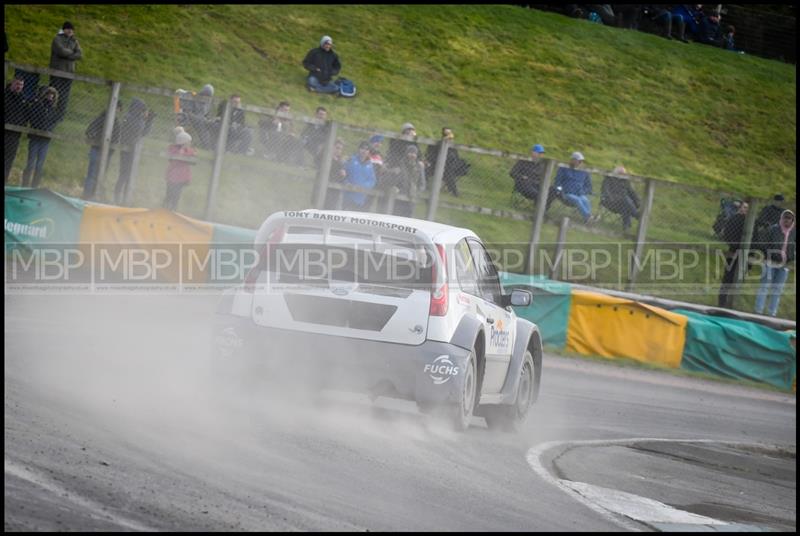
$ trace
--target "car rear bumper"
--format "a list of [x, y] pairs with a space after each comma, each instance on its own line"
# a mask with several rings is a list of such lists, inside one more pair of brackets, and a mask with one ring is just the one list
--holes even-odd
[[217, 314], [214, 338], [215, 358], [223, 368], [228, 360], [232, 369], [273, 378], [288, 379], [319, 385], [401, 398], [430, 404], [456, 402], [463, 391], [464, 368], [470, 351], [449, 343], [434, 341], [426, 341], [419, 345], [406, 345], [257, 326], [248, 318]]

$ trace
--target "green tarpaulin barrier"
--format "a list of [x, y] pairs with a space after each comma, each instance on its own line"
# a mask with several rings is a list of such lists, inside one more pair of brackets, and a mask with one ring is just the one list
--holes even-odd
[[571, 299], [571, 285], [562, 282], [550, 280], [545, 277], [501, 272], [501, 283], [508, 293], [513, 288], [522, 288], [533, 292], [533, 299], [530, 306], [514, 308], [517, 315], [537, 324], [542, 335], [544, 344], [564, 348], [566, 341]]
[[5, 191], [4, 220], [6, 251], [16, 248], [31, 249], [38, 244], [61, 243], [76, 244], [79, 238], [81, 220], [86, 202], [65, 197], [46, 189], [35, 189], [6, 186]]
[[673, 310], [689, 318], [681, 367], [687, 370], [704, 372], [736, 379], [746, 379], [766, 383], [789, 391], [796, 374], [796, 353], [790, 342], [795, 332], [782, 332], [748, 321], [704, 315], [686, 310]]
[[213, 227], [213, 233], [210, 246], [210, 251], [216, 264], [214, 269], [209, 272], [209, 282], [221, 284], [240, 283], [256, 259], [254, 245], [256, 230], [215, 223]]

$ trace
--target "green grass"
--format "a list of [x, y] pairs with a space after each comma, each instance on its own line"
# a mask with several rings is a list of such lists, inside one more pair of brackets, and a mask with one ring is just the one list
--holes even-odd
[[[687, 45], [640, 32], [624, 31], [544, 12], [508, 6], [256, 6], [234, 5], [73, 6], [5, 5], [5, 27], [12, 51], [5, 58], [15, 62], [47, 66], [52, 38], [64, 20], [72, 21], [85, 56], [77, 65], [80, 74], [156, 87], [195, 89], [212, 82], [221, 97], [237, 91], [246, 103], [272, 108], [280, 100], [289, 99], [296, 114], [311, 116], [316, 106], [323, 103], [336, 121], [396, 132], [403, 122], [413, 121], [421, 136], [435, 138], [443, 124], [454, 128], [459, 143], [523, 153], [536, 141], [546, 145], [549, 156], [565, 161], [573, 150], [582, 150], [590, 167], [608, 169], [623, 162], [630, 172], [675, 182], [657, 184], [648, 241], [713, 242], [709, 231], [718, 208], [719, 194], [688, 187], [701, 187], [766, 197], [780, 190], [790, 199], [796, 198], [796, 66], [693, 44]], [[254, 229], [273, 210], [310, 207], [314, 170], [227, 154], [212, 220]], [[65, 138], [52, 142], [43, 185], [72, 196], [80, 194], [87, 161], [83, 129], [106, 104], [107, 89], [75, 82], [66, 119], [55, 132]], [[462, 152], [473, 168], [461, 182], [459, 199], [443, 193], [443, 201], [508, 209], [511, 160]], [[301, 59], [324, 33], [332, 36], [344, 66], [342, 74], [358, 82], [359, 97], [347, 100], [306, 93]], [[438, 220], [470, 228], [489, 242], [529, 242], [530, 223], [440, 208]], [[143, 158], [133, 205], [158, 207], [164, 194], [164, 158]], [[213, 153], [204, 151], [178, 209], [202, 219], [213, 162]], [[631, 237], [621, 237], [619, 221], [601, 222], [593, 233], [578, 225], [569, 230], [568, 241], [611, 248], [630, 248]], [[705, 253], [699, 266], [684, 277], [701, 294], [680, 294], [664, 285], [652, 293], [711, 305], [716, 299], [718, 277], [705, 281]], [[159, 115], [145, 148], [151, 153], [163, 152], [171, 134], [171, 98], [140, 94]], [[576, 215], [556, 202], [540, 238], [545, 244], [556, 240], [558, 217]], [[585, 283], [618, 287], [619, 260]], [[113, 157], [100, 199], [108, 199], [117, 171], [117, 156]], [[795, 318], [795, 293], [785, 292], [780, 316]], [[26, 143], [22, 143], [10, 184], [16, 184], [26, 157]], [[365, 134], [342, 130], [349, 152]], [[658, 282], [648, 273], [642, 273], [641, 283]], [[123, 89], [122, 96], [127, 102], [136, 93]], [[600, 177], [594, 176], [595, 193], [600, 192]]]
[[4, 9], [12, 61], [47, 65], [52, 37], [65, 19], [73, 21], [85, 55], [77, 70], [83, 74], [162, 87], [198, 88], [211, 81], [222, 95], [240, 91], [246, 102], [268, 106], [289, 97], [295, 109], [310, 115], [321, 98], [303, 91], [302, 55], [324, 34], [331, 34], [344, 64], [343, 74], [357, 81], [360, 97], [346, 101], [324, 100], [337, 120], [395, 131], [401, 123], [412, 119], [423, 136], [434, 137], [444, 123], [455, 128], [458, 142], [524, 153], [534, 140], [546, 144], [549, 154], [565, 161], [572, 150], [581, 149], [592, 166], [609, 169], [621, 161], [637, 174], [767, 196], [778, 190], [793, 191], [796, 173], [796, 67], [704, 46], [667, 41], [641, 32], [624, 31], [552, 14], [509, 6], [289, 6], [183, 5], [127, 6], [95, 5], [63, 6], [6, 5]]

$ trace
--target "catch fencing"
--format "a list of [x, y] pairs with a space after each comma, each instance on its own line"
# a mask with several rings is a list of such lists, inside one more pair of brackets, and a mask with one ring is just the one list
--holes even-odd
[[[543, 154], [522, 155], [458, 144], [459, 132], [451, 139], [432, 139], [345, 124], [327, 118], [303, 116], [285, 105], [260, 106], [231, 98], [110, 81], [6, 62], [5, 126], [6, 184], [47, 187], [62, 194], [104, 203], [151, 208], [167, 205], [168, 175], [175, 177], [175, 168], [189, 168], [192, 181], [181, 189], [175, 210], [194, 218], [255, 229], [272, 211], [314, 208], [347, 209], [411, 216], [471, 228], [490, 244], [498, 264], [504, 271], [540, 275], [565, 281], [753, 312], [770, 250], [782, 249], [769, 225], [777, 223], [782, 209], [795, 210], [794, 192], [779, 201], [682, 185], [632, 174], [558, 162]], [[51, 74], [72, 80], [63, 117], [49, 109], [39, 89], [48, 87]], [[795, 320], [796, 273], [793, 262], [780, 297], [777, 316]], [[178, 126], [191, 136], [195, 155], [174, 154]], [[24, 81], [20, 96], [15, 94], [14, 77]], [[359, 145], [366, 145], [361, 158], [372, 166], [359, 165]], [[768, 296], [762, 312], [770, 312]]]

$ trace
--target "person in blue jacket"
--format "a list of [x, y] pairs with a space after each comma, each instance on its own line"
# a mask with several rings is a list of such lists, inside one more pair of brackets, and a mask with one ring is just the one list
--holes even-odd
[[582, 153], [578, 152], [574, 152], [571, 156], [569, 167], [560, 167], [555, 178], [555, 188], [556, 192], [566, 204], [577, 207], [583, 218], [583, 224], [591, 222], [591, 203], [588, 196], [592, 194], [592, 187], [590, 174], [584, 170], [578, 169], [582, 164], [584, 160]]
[[[377, 182], [374, 168], [370, 156], [370, 144], [365, 141], [359, 143], [358, 152], [349, 159], [345, 167], [346, 175], [344, 183], [366, 189], [373, 189]], [[343, 209], [348, 210], [363, 210], [368, 203], [367, 194], [355, 192], [345, 192], [343, 202]]]

